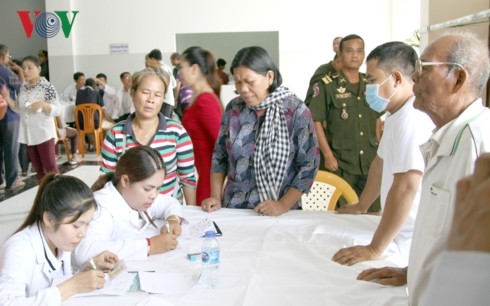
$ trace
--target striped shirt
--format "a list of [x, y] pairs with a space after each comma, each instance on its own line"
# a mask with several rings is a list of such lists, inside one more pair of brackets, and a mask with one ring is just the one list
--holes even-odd
[[[180, 123], [171, 119], [165, 117], [159, 113], [159, 125], [157, 131], [151, 141], [150, 146], [159, 151], [166, 165], [166, 175], [160, 190], [160, 194], [172, 196], [173, 195], [182, 203], [183, 196], [181, 188], [178, 188], [178, 193], [174, 195], [174, 190], [176, 186], [178, 177], [179, 184], [192, 188], [196, 188], [196, 177], [194, 165], [194, 156], [192, 143], [190, 138], [186, 131]], [[136, 139], [132, 126], [135, 115], [133, 112], [125, 121], [120, 122], [112, 127], [108, 132], [104, 140], [102, 151], [102, 163], [100, 169], [101, 174], [115, 171], [116, 164], [118, 160], [127, 149], [141, 145]]]

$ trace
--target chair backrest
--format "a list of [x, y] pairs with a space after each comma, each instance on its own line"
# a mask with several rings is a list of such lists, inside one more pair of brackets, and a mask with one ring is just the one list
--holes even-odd
[[[102, 131], [102, 121], [103, 115], [102, 108], [100, 105], [92, 103], [85, 103], [76, 106], [74, 111], [75, 123], [77, 130], [79, 130], [89, 134], [98, 131]], [[79, 121], [79, 117], [78, 115], [80, 111], [82, 113], [83, 123], [83, 130]], [[95, 128], [95, 123], [96, 113], [98, 113], [98, 126], [99, 127]]]
[[63, 141], [64, 137], [63, 139], [59, 133], [59, 127], [57, 117], [54, 117], [54, 121], [56, 133], [57, 139], [57, 143], [61, 141]]
[[359, 201], [358, 197], [352, 187], [342, 178], [330, 172], [319, 170], [315, 178], [315, 180], [311, 188], [309, 193], [302, 196], [302, 210], [319, 211], [334, 211], [337, 201], [341, 196], [346, 200], [348, 204], [354, 204]]

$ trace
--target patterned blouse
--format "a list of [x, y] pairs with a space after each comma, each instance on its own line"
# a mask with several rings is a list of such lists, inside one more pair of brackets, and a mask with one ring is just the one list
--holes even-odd
[[[159, 151], [166, 166], [166, 174], [160, 193], [164, 195], [175, 196], [182, 204], [183, 200], [182, 190], [178, 188], [175, 190], [177, 184], [184, 185], [191, 188], [196, 188], [197, 180], [194, 165], [194, 155], [192, 143], [188, 134], [181, 124], [174, 120], [165, 117], [159, 112], [159, 126], [149, 146]], [[102, 156], [102, 161], [100, 169], [101, 174], [115, 171], [117, 161], [126, 150], [136, 146], [142, 145], [137, 141], [132, 128], [132, 122], [135, 116], [133, 112], [126, 120], [115, 125], [108, 132], [104, 140], [101, 154]]]
[[[247, 107], [245, 102], [238, 96], [227, 105], [221, 124], [220, 130], [213, 155], [211, 173], [225, 173], [227, 179], [222, 203], [223, 207], [236, 208], [253, 208], [260, 203], [258, 191], [256, 183], [253, 158], [256, 138], [261, 124], [263, 120], [257, 116], [255, 111]], [[310, 111], [302, 101], [296, 96], [292, 95], [283, 100], [283, 105], [290, 141], [290, 151], [288, 161], [287, 174], [282, 184], [279, 199], [292, 187], [304, 193], [308, 191], [314, 180], [319, 164], [319, 147]], [[292, 207], [297, 208], [300, 201]]]
[[[52, 139], [57, 139], [54, 121], [54, 116], [60, 115], [60, 105], [57, 91], [54, 86], [43, 77], [31, 87], [27, 81], [21, 86], [18, 98], [16, 111], [20, 113], [19, 142], [31, 146], [40, 144]], [[34, 103], [39, 101], [45, 101], [51, 105], [51, 112], [47, 114], [39, 108], [38, 112], [31, 112], [29, 108]]]

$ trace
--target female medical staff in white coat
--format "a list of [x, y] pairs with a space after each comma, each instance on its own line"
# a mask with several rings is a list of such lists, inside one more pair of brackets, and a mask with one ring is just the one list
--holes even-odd
[[[159, 152], [149, 146], [138, 146], [127, 150], [118, 161], [114, 173], [108, 173], [100, 177], [93, 185], [94, 196], [100, 208], [96, 214], [91, 224], [86, 237], [74, 253], [74, 259], [79, 264], [105, 249], [115, 253], [123, 260], [144, 260], [151, 254], [163, 253], [176, 248], [177, 244], [177, 236], [181, 234], [181, 205], [177, 200], [169, 196], [160, 195], [159, 190], [165, 175], [165, 165]], [[165, 223], [161, 230], [157, 224]]]
[[104, 271], [112, 269], [119, 259], [116, 255], [106, 251], [93, 258], [97, 270], [87, 263], [82, 266], [79, 273], [73, 275], [71, 266], [70, 253], [80, 242], [85, 235], [87, 227], [93, 216], [96, 205], [91, 191], [85, 183], [77, 178], [69, 176], [49, 174], [41, 182], [31, 210], [25, 221], [14, 234], [5, 242], [0, 251], [0, 305], [60, 305], [62, 301], [77, 293], [89, 292], [104, 287]]

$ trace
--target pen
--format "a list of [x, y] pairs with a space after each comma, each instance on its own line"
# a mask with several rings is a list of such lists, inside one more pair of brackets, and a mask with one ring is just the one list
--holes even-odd
[[96, 264], [95, 263], [93, 259], [94, 258], [90, 258], [89, 262], [91, 266], [93, 269], [93, 270], [97, 270]]
[[170, 226], [169, 222], [166, 222], [165, 225], [166, 229], [166, 233], [169, 234], [170, 232]]
[[222, 234], [221, 230], [220, 229], [217, 225], [216, 222], [212, 221], [214, 222], [212, 222], [215, 228], [217, 233], [216, 234], [217, 236], [221, 236]]
[[149, 215], [147, 211], [144, 212], [144, 213], [151, 225], [157, 229], [159, 228], [157, 226]]

